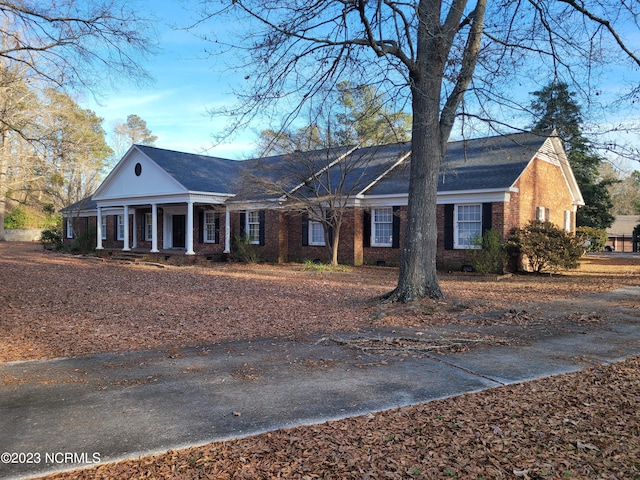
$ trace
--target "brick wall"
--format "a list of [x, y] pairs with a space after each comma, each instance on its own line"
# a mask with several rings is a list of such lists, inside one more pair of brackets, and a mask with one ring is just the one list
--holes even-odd
[[[530, 221], [536, 219], [536, 207], [544, 207], [549, 209], [549, 216], [548, 220], [560, 228], [564, 228], [564, 210], [573, 211], [572, 199], [560, 167], [536, 158], [525, 170], [515, 185], [519, 190], [517, 194], [512, 194], [512, 198], [517, 197], [516, 204], [512, 209], [514, 217], [513, 226], [524, 225]], [[572, 216], [572, 229], [575, 229], [575, 220]]]

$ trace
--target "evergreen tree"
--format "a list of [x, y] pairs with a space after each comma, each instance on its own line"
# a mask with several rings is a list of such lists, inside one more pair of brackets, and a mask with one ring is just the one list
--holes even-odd
[[385, 96], [370, 85], [354, 85], [350, 82], [344, 81], [336, 85], [336, 89], [326, 102], [316, 111], [311, 112], [312, 123], [297, 130], [282, 130], [278, 131], [271, 129], [263, 130], [258, 144], [258, 155], [282, 154], [297, 151], [307, 151], [331, 147], [352, 145], [369, 146], [380, 145], [410, 140], [411, 134], [411, 115], [405, 112], [392, 110], [386, 103]]
[[580, 106], [576, 101], [566, 82], [553, 82], [540, 90], [532, 93], [535, 98], [531, 103], [532, 112], [539, 119], [532, 128], [536, 131], [546, 131], [555, 129], [562, 140], [571, 166], [585, 201], [585, 206], [579, 208], [576, 217], [577, 226], [585, 226], [604, 229], [610, 226], [614, 222], [614, 217], [611, 212], [613, 205], [608, 189], [609, 180], [599, 180], [599, 168], [603, 160], [600, 156], [596, 154], [590, 142], [583, 136], [582, 129], [583, 120]]

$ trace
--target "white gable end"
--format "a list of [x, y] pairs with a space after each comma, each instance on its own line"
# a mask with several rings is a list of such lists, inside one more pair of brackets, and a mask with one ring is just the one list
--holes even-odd
[[99, 187], [92, 198], [97, 201], [112, 199], [150, 197], [172, 195], [186, 193], [187, 189], [154, 162], [136, 148], [132, 147]]

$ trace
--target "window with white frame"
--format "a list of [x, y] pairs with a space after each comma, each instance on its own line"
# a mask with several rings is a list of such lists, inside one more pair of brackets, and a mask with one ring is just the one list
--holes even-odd
[[117, 226], [117, 240], [124, 240], [124, 215], [118, 215], [116, 216]]
[[564, 210], [564, 230], [568, 232], [572, 231], [572, 212], [568, 210]]
[[393, 243], [393, 207], [386, 207], [384, 208], [377, 208], [372, 211], [371, 246], [381, 246], [390, 247]]
[[467, 249], [476, 248], [480, 248], [479, 244], [479, 240], [482, 236], [482, 204], [460, 204], [455, 206], [454, 217], [454, 248]]
[[260, 218], [259, 211], [248, 211], [246, 217], [246, 232], [249, 240], [251, 244], [260, 244]]
[[152, 241], [153, 239], [153, 218], [152, 213], [145, 213], [145, 241]]
[[536, 220], [543, 221], [543, 222], [548, 221], [549, 221], [550, 214], [550, 210], [547, 208], [543, 206], [539, 206], [537, 207], [536, 208]]
[[317, 221], [311, 221], [310, 219], [309, 224], [308, 232], [309, 236], [309, 245], [320, 246], [324, 246], [325, 242], [324, 229], [322, 223]]
[[71, 218], [67, 218], [66, 227], [66, 238], [70, 239], [74, 238], [73, 229], [73, 219]]
[[107, 219], [106, 215], [102, 215], [101, 218], [101, 234], [102, 240], [106, 240], [107, 238]]
[[204, 234], [204, 242], [209, 243], [215, 243], [216, 239], [216, 216], [215, 212], [206, 211], [203, 218], [204, 224], [203, 228]]

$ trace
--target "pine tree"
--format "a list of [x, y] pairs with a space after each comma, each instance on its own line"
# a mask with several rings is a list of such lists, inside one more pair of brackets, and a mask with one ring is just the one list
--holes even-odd
[[599, 168], [603, 161], [601, 157], [595, 153], [592, 144], [584, 136], [582, 132], [583, 119], [580, 105], [576, 102], [574, 93], [569, 90], [569, 86], [564, 82], [552, 82], [541, 90], [531, 93], [535, 98], [531, 103], [531, 108], [534, 115], [539, 118], [532, 128], [536, 131], [546, 131], [555, 129], [562, 140], [571, 166], [585, 201], [585, 206], [579, 208], [576, 217], [577, 226], [585, 226], [604, 229], [610, 226], [614, 222], [614, 217], [611, 212], [613, 204], [607, 188], [609, 180], [599, 180]]

